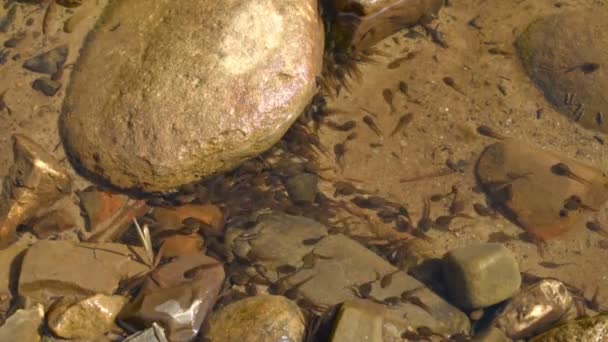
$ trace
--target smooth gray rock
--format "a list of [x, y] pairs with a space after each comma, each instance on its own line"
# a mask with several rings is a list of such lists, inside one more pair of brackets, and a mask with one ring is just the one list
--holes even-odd
[[39, 329], [44, 317], [44, 307], [40, 304], [38, 304], [27, 310], [22, 309], [17, 311], [10, 317], [7, 320], [0, 328], [0, 341], [36, 342], [40, 341]]
[[442, 268], [445, 282], [453, 302], [462, 308], [467, 310], [481, 308], [496, 304], [509, 298], [518, 291], [521, 284], [521, 277], [518, 264], [511, 251], [501, 244], [493, 243], [480, 243], [459, 248], [446, 253], [443, 259]]
[[86, 175], [119, 188], [155, 192], [169, 192], [213, 174], [228, 170], [265, 151], [277, 142], [303, 111], [317, 90], [316, 77], [320, 75], [324, 44], [324, 36], [316, 0], [257, 0], [181, 1], [178, 6], [173, 0], [132, 0], [128, 1], [111, 1], [85, 44], [72, 74], [60, 122], [64, 145], [74, 164]]
[[288, 178], [285, 184], [288, 193], [290, 197], [294, 203], [312, 203], [315, 199], [318, 192], [318, 176], [308, 173], [301, 173], [299, 174]]

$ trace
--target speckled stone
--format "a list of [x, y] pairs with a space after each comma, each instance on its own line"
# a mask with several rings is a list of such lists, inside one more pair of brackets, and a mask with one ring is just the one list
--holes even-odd
[[210, 342], [298, 342], [303, 340], [305, 329], [304, 318], [298, 306], [283, 296], [269, 296], [265, 295], [245, 299], [232, 303], [211, 316], [208, 329], [205, 334], [204, 340]]
[[75, 166], [86, 175], [119, 188], [141, 190], [148, 192], [166, 192], [209, 175], [230, 169], [266, 150], [276, 143], [302, 112], [316, 91], [316, 79], [321, 69], [324, 37], [316, 0], [259, 0], [187, 1], [177, 4], [170, 0], [133, 0], [129, 1], [111, 1], [82, 50], [72, 75], [60, 122], [64, 145]]

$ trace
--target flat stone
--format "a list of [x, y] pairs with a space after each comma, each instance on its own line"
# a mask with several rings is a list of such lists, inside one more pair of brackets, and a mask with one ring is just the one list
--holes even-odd
[[511, 251], [501, 244], [493, 243], [479, 243], [452, 250], [444, 255], [442, 267], [445, 282], [453, 302], [463, 309], [476, 309], [494, 305], [509, 298], [518, 291], [521, 284], [521, 277], [518, 264]]
[[8, 244], [15, 235], [17, 227], [33, 218], [40, 208], [47, 208], [71, 191], [71, 178], [63, 167], [42, 147], [25, 136], [16, 133], [13, 137], [14, 162], [4, 180], [3, 192], [0, 198], [0, 244]]
[[225, 276], [224, 270], [220, 262], [201, 253], [193, 254], [182, 255], [155, 270], [154, 278], [148, 278], [145, 282], [137, 297], [123, 311], [120, 315], [120, 319], [136, 327], [143, 328], [150, 327], [155, 322], [159, 323], [166, 331], [169, 341], [191, 341], [198, 333], [204, 320], [211, 311], [222, 287]]
[[146, 260], [145, 253], [142, 248], [111, 243], [93, 244], [83, 243], [77, 244], [65, 241], [42, 240], [30, 247], [24, 257], [18, 287], [19, 296], [25, 301], [25, 306], [29, 307], [36, 303], [41, 303], [48, 307], [56, 298], [68, 296], [83, 298], [97, 294], [112, 295], [118, 288], [119, 282], [142, 274], [148, 270], [147, 266], [137, 260]]
[[318, 176], [308, 173], [301, 173], [299, 174], [288, 178], [285, 184], [286, 189], [290, 197], [294, 203], [312, 203], [315, 199], [318, 192]]
[[558, 342], [587, 341], [604, 341], [608, 340], [608, 315], [603, 314], [594, 317], [581, 319], [569, 322], [552, 329], [530, 340], [530, 342]]
[[47, 96], [54, 96], [58, 92], [62, 85], [60, 82], [49, 79], [51, 78], [42, 77], [44, 78], [39, 78], [35, 80], [32, 84], [33, 89], [38, 91]]
[[32, 222], [28, 224], [31, 228], [35, 236], [40, 239], [46, 239], [50, 237], [57, 236], [63, 232], [70, 230], [76, 227], [76, 224], [70, 215], [66, 210], [53, 210], [39, 217], [34, 218]]
[[257, 296], [244, 299], [230, 304], [211, 316], [203, 339], [209, 342], [280, 342], [284, 341], [295, 342], [303, 341], [305, 330], [305, 322], [304, 317], [299, 308], [295, 303], [282, 296]]
[[62, 68], [67, 58], [69, 51], [67, 46], [61, 46], [44, 53], [40, 54], [28, 59], [24, 62], [23, 67], [26, 69], [34, 72], [52, 75]]
[[130, 199], [124, 195], [110, 192], [102, 191], [92, 186], [76, 193], [79, 198], [81, 210], [88, 230], [91, 234], [86, 240], [90, 242], [102, 242], [113, 241], [120, 237], [133, 223], [133, 219], [145, 214], [150, 209], [143, 200]]
[[128, 300], [126, 297], [118, 296], [109, 296], [99, 294], [74, 303], [69, 299], [61, 300], [53, 305], [49, 311], [47, 319], [48, 326], [56, 336], [68, 339], [93, 339], [99, 337], [109, 331], [114, 325], [115, 318]]
[[140, 332], [134, 334], [126, 338], [123, 342], [168, 342], [165, 335], [164, 329], [157, 324], [153, 322], [152, 327]]
[[21, 263], [21, 258], [25, 250], [29, 247], [29, 243], [26, 241], [20, 240], [6, 248], [7, 249], [0, 250], [0, 325], [4, 322], [11, 307], [11, 300], [13, 299], [13, 295], [11, 291], [11, 285], [17, 281], [19, 267]]
[[489, 327], [489, 328], [481, 332], [475, 336], [472, 340], [472, 342], [511, 342], [512, 340], [508, 337], [507, 337], [503, 331], [497, 328], [493, 327]]
[[[284, 1], [280, 0], [237, 0], [183, 3], [178, 7], [170, 0], [155, 1], [138, 0], [111, 2], [85, 44], [73, 72], [60, 123], [66, 149], [76, 167], [86, 175], [124, 189], [135, 189], [150, 192], [167, 192], [210, 175], [233, 168], [268, 149], [277, 142], [305, 108], [316, 91], [316, 76], [320, 75], [324, 45], [323, 31], [317, 8], [317, 0]], [[164, 29], [158, 29], [161, 21]]]
[[[603, 93], [608, 85], [608, 57], [605, 52], [608, 48], [608, 26], [602, 10], [568, 11], [541, 18], [531, 23], [528, 27], [518, 38], [516, 42], [517, 51], [525, 70], [550, 103], [560, 112], [585, 127], [608, 134], [608, 123], [604, 117], [608, 112], [608, 100]], [[596, 71], [595, 66], [599, 67]]]
[[202, 229], [214, 235], [222, 235], [224, 228], [224, 216], [221, 210], [218, 206], [208, 204], [204, 205], [198, 205], [191, 204], [169, 208], [165, 208], [159, 207], [154, 209], [152, 215], [158, 225], [157, 229], [164, 230], [176, 230], [185, 227], [188, 219], [192, 219], [202, 224]]
[[399, 315], [394, 311], [382, 305], [365, 300], [352, 300], [342, 304], [335, 320], [334, 325], [331, 342], [353, 342], [357, 341], [376, 342], [400, 342], [404, 340], [400, 335], [405, 331], [412, 328], [407, 323], [406, 319]]
[[[278, 267], [288, 265], [295, 267], [297, 271], [286, 280], [288, 288], [297, 285], [297, 297], [320, 307], [329, 307], [358, 298], [352, 289], [368, 281], [372, 286], [370, 295], [377, 301], [392, 297], [400, 297], [402, 293], [408, 291], [423, 303], [421, 306], [405, 301], [392, 307], [400, 315], [407, 314], [409, 324], [415, 328], [422, 326], [428, 327], [437, 332], [451, 334], [469, 331], [469, 322], [466, 315], [446, 302], [417, 280], [404, 272], [397, 272], [396, 268], [380, 257], [353, 240], [341, 234], [328, 236], [324, 226], [310, 219], [280, 214], [272, 214], [259, 217], [256, 227], [243, 233], [244, 239], [236, 238], [232, 249], [246, 252], [245, 257], [256, 264], [267, 279], [277, 281], [281, 276], [277, 271]], [[381, 287], [376, 274], [385, 275], [394, 272], [390, 285]]]
[[[399, 0], [354, 0], [352, 1], [335, 1], [339, 13], [334, 33], [340, 37], [340, 42], [348, 42], [350, 47], [361, 50], [369, 47], [404, 28], [415, 26], [425, 17], [436, 15], [443, 4], [443, 0], [411, 0], [407, 1]], [[353, 26], [353, 16], [360, 17]]]
[[[556, 153], [511, 140], [507, 140], [488, 146], [482, 153], [477, 164], [476, 171], [477, 178], [490, 198], [497, 204], [510, 219], [522, 227], [532, 236], [540, 240], [545, 240], [557, 237], [574, 228], [583, 228], [585, 217], [588, 211], [582, 207], [575, 210], [564, 210], [566, 201], [573, 196], [578, 197], [584, 205], [593, 208], [600, 208], [608, 199], [607, 183], [608, 178], [599, 170], [572, 159], [561, 156]], [[565, 164], [580, 180], [558, 175], [553, 171], [553, 167], [560, 163]]]
[[44, 317], [44, 307], [40, 304], [38, 304], [27, 310], [22, 309], [17, 311], [10, 317], [6, 321], [0, 328], [0, 341], [38, 342], [41, 338], [39, 334], [40, 326]]
[[544, 280], [525, 289], [512, 298], [505, 308], [494, 320], [494, 325], [505, 332], [507, 336], [515, 339], [528, 338], [543, 332], [560, 322], [562, 322], [567, 318], [567, 314], [573, 307], [573, 298], [564, 284], [556, 280]]

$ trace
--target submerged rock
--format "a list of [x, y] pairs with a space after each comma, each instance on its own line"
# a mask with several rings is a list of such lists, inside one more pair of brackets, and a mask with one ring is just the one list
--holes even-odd
[[52, 75], [58, 72], [62, 68], [65, 63], [67, 59], [69, 50], [67, 46], [60, 46], [56, 48], [47, 52], [40, 54], [29, 59], [24, 62], [23, 67], [26, 69], [34, 72], [47, 74]]
[[558, 111], [587, 128], [608, 133], [608, 117], [608, 99], [605, 95], [605, 90], [608, 86], [608, 56], [605, 52], [608, 48], [608, 26], [603, 9], [593, 11], [569, 11], [541, 18], [533, 22], [518, 38], [516, 42], [517, 51], [526, 71], [548, 100]]
[[38, 91], [47, 96], [54, 96], [58, 92], [62, 85], [60, 82], [51, 79], [46, 77], [42, 77], [35, 80], [32, 84], [32, 88]]
[[0, 251], [0, 325], [4, 322], [11, 307], [11, 303], [13, 296], [11, 289], [13, 285], [17, 280], [19, 267], [23, 253], [29, 246], [28, 242], [20, 240], [7, 248]]
[[556, 237], [574, 228], [582, 228], [586, 213], [601, 207], [608, 199], [608, 179], [601, 171], [572, 159], [561, 156], [555, 153], [511, 140], [506, 140], [487, 147], [480, 156], [476, 169], [476, 173], [478, 180], [494, 203], [501, 208], [508, 218], [515, 222], [537, 239], [544, 240]]
[[208, 327], [203, 340], [210, 342], [298, 342], [303, 341], [305, 330], [305, 320], [298, 306], [283, 296], [257, 296], [238, 301], [228, 305], [212, 315], [208, 323]]
[[145, 253], [141, 248], [111, 243], [100, 244], [74, 243], [63, 241], [42, 240], [30, 247], [24, 257], [19, 280], [18, 291], [27, 308], [35, 303], [41, 303], [48, 307], [57, 298], [68, 296], [83, 298], [96, 294], [112, 295], [118, 288], [120, 281], [139, 276], [147, 271], [148, 267], [137, 260], [145, 260]]
[[581, 319], [569, 322], [552, 329], [547, 332], [536, 337], [530, 340], [530, 342], [568, 342], [579, 341], [583, 342], [608, 341], [608, 315], [603, 314], [595, 317]]
[[280, 0], [239, 0], [175, 3], [169, 0], [155, 1], [111, 1], [84, 47], [73, 73], [60, 124], [66, 150], [77, 167], [85, 173], [122, 189], [136, 189], [148, 192], [166, 192], [212, 174], [230, 169], [244, 161], [263, 152], [277, 142], [304, 109], [316, 91], [316, 77], [320, 74], [323, 49], [323, 31], [317, 8], [317, 0], [284, 1]]
[[3, 192], [0, 198], [0, 244], [7, 244], [14, 236], [18, 225], [25, 223], [32, 218], [40, 208], [48, 207], [71, 191], [71, 179], [64, 168], [46, 151], [32, 140], [22, 135], [13, 135], [14, 145], [14, 162], [4, 180]]
[[126, 338], [123, 342], [168, 342], [165, 335], [164, 329], [157, 324], [153, 323], [152, 327], [140, 332], [134, 334]]
[[198, 333], [204, 320], [213, 307], [221, 289], [225, 276], [222, 264], [216, 260], [201, 253], [179, 256], [171, 262], [159, 267], [145, 282], [136, 299], [131, 302], [120, 315], [120, 319], [127, 322], [131, 325], [141, 328], [152, 326], [155, 321], [166, 329], [167, 337], [170, 341], [191, 341]]
[[18, 310], [10, 317], [7, 320], [0, 328], [0, 341], [38, 342], [41, 338], [39, 332], [44, 316], [44, 308], [40, 303], [31, 308], [26, 310], [22, 309]]
[[542, 332], [559, 322], [567, 318], [567, 314], [573, 307], [573, 298], [564, 284], [556, 280], [544, 280], [522, 291], [512, 298], [508, 304], [494, 321], [494, 325], [505, 332], [510, 337], [516, 339], [527, 338], [533, 336]]
[[463, 309], [474, 309], [486, 307], [500, 302], [507, 299], [519, 290], [521, 283], [521, 277], [518, 264], [511, 251], [501, 244], [491, 243], [479, 243], [452, 250], [445, 255], [442, 267], [445, 282], [453, 302]]
[[[252, 229], [243, 231], [241, 236], [235, 237], [231, 248], [238, 256], [246, 258], [258, 265], [263, 277], [277, 283], [285, 283], [285, 288], [290, 289], [290, 298], [296, 298], [320, 307], [329, 307], [364, 296], [378, 301], [389, 300], [393, 309], [400, 315], [407, 314], [409, 324], [414, 328], [425, 326], [439, 333], [453, 334], [468, 331], [470, 325], [466, 315], [448, 303], [414, 278], [392, 266], [386, 261], [360, 244], [344, 235], [327, 235], [327, 229], [321, 224], [311, 219], [280, 214], [270, 214], [259, 217], [256, 226]], [[353, 290], [365, 283], [370, 283], [369, 294], [358, 294]], [[282, 276], [279, 269], [287, 266], [295, 271], [287, 276]], [[382, 277], [391, 274], [389, 281], [382, 286], [378, 273]]]
[[75, 303], [66, 297], [54, 304], [49, 311], [47, 319], [48, 326], [55, 335], [62, 338], [71, 339], [93, 339], [98, 337], [109, 331], [114, 324], [114, 320], [128, 299], [121, 296], [108, 296], [99, 294]]

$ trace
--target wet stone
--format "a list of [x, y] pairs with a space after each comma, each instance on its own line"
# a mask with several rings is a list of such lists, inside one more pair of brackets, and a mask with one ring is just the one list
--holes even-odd
[[[277, 142], [302, 112], [316, 91], [316, 76], [320, 75], [323, 50], [323, 31], [317, 8], [317, 0], [247, 0], [211, 1], [203, 3], [187, 2], [177, 7], [170, 1], [135, 0], [111, 2], [87, 40], [73, 72], [60, 122], [66, 150], [74, 163], [83, 174], [123, 189], [136, 189], [148, 192], [170, 192], [181, 186], [195, 182], [206, 176], [234, 168], [246, 160], [262, 153]], [[168, 26], [161, 31], [156, 28], [161, 19]], [[188, 36], [187, 40], [175, 39], [176, 36]], [[135, 41], [123, 37], [138, 37]], [[120, 27], [113, 29], [119, 21]]]
[[47, 96], [54, 96], [58, 92], [62, 85], [60, 82], [49, 79], [51, 78], [42, 77], [44, 78], [39, 78], [35, 80], [32, 84], [33, 89], [38, 91]]
[[[515, 222], [536, 239], [545, 240], [557, 237], [567, 232], [584, 226], [586, 213], [590, 210], [585, 208], [600, 208], [608, 199], [607, 183], [608, 178], [599, 170], [572, 159], [536, 147], [510, 140], [488, 146], [482, 153], [476, 166], [476, 176], [490, 198]], [[581, 203], [578, 209], [568, 211], [565, 207], [570, 198], [577, 198]], [[561, 175], [554, 169], [559, 164], [566, 165], [574, 176]]]
[[152, 327], [140, 332], [134, 334], [126, 338], [123, 342], [168, 342], [168, 341], [165, 335], [164, 329], [157, 324], [153, 322]]
[[145, 253], [142, 248], [111, 243], [95, 244], [82, 243], [78, 244], [65, 241], [42, 240], [30, 247], [24, 256], [19, 281], [18, 289], [19, 295], [27, 307], [35, 303], [42, 303], [48, 307], [57, 298], [65, 296], [73, 296], [79, 298], [83, 298], [96, 294], [111, 295], [117, 290], [120, 282], [142, 274], [147, 271], [148, 267], [137, 260], [146, 260]]
[[221, 289], [225, 277], [224, 270], [220, 262], [201, 253], [181, 255], [170, 262], [157, 268], [154, 273], [154, 277], [149, 277], [145, 282], [137, 297], [123, 311], [120, 315], [120, 319], [137, 328], [147, 328], [156, 322], [164, 328], [170, 341], [191, 341], [198, 333], [203, 322], [213, 307]]
[[453, 250], [444, 255], [442, 267], [445, 282], [453, 302], [463, 309], [474, 309], [481, 308], [496, 304], [507, 299], [519, 290], [521, 283], [521, 276], [519, 272], [519, 267], [511, 251], [501, 244], [493, 243], [478, 243]]
[[159, 230], [176, 230], [185, 227], [189, 224], [209, 233], [215, 235], [222, 235], [224, 227], [224, 217], [220, 208], [214, 205], [198, 205], [190, 204], [181, 206], [169, 208], [165, 208], [159, 207], [154, 209], [152, 216], [156, 221]]
[[604, 341], [608, 340], [608, 315], [603, 314], [598, 316], [576, 320], [567, 323], [554, 328], [530, 340], [530, 342], [561, 342], [584, 341]]
[[[440, 333], [461, 333], [469, 330], [469, 322], [466, 315], [446, 302], [417, 280], [404, 272], [397, 272], [397, 269], [380, 257], [353, 240], [341, 234], [327, 235], [325, 226], [310, 219], [280, 214], [271, 214], [259, 217], [257, 224], [252, 230], [244, 231], [242, 238], [236, 237], [232, 246], [232, 251], [241, 250], [247, 255], [240, 255], [261, 266], [260, 270], [265, 278], [275, 281], [282, 277], [278, 269], [287, 265], [294, 267], [296, 272], [290, 275], [286, 282], [286, 289], [294, 289], [295, 297], [311, 302], [320, 307], [330, 307], [346, 301], [359, 298], [353, 289], [367, 282], [371, 285], [369, 295], [379, 301], [389, 298], [399, 298], [405, 291], [411, 295], [404, 300], [394, 303], [390, 306], [400, 315], [407, 314], [409, 324], [414, 327], [424, 326]], [[378, 275], [392, 274], [391, 281], [383, 287]]]
[[477, 334], [472, 340], [474, 342], [511, 342], [512, 340], [506, 336], [504, 332], [497, 328], [493, 327], [489, 327], [489, 328]]
[[26, 69], [34, 72], [52, 75], [62, 68], [66, 61], [68, 56], [69, 51], [67, 46], [61, 46], [54, 49], [44, 53], [35, 56], [29, 59], [24, 62], [23, 67]]
[[[361, 50], [370, 47], [403, 28], [415, 26], [424, 18], [428, 16], [436, 15], [443, 4], [443, 0], [424, 0], [414, 1], [392, 0], [355, 0], [353, 1], [336, 1], [336, 7], [340, 11], [334, 33], [338, 35], [342, 41], [348, 42], [350, 47]], [[353, 15], [359, 16], [360, 20], [353, 24]]]
[[305, 322], [304, 317], [299, 308], [295, 303], [282, 296], [257, 296], [238, 301], [228, 305], [212, 315], [208, 323], [208, 328], [205, 333], [204, 340], [210, 342], [280, 342], [284, 341], [295, 342], [303, 341], [305, 330]]
[[40, 341], [39, 329], [44, 317], [44, 307], [40, 304], [38, 304], [27, 310], [24, 309], [18, 310], [10, 317], [7, 320], [0, 328], [0, 341], [36, 342]]
[[64, 232], [72, 229], [76, 227], [76, 224], [67, 211], [63, 210], [53, 210], [39, 217], [34, 218], [32, 222], [28, 224], [31, 228], [35, 236], [40, 239], [46, 239], [50, 237], [55, 237]]
[[608, 23], [605, 19], [604, 12], [600, 11], [569, 11], [541, 18], [531, 23], [528, 27], [518, 38], [516, 42], [517, 51], [523, 65], [531, 79], [544, 94], [547, 99], [559, 112], [587, 128], [608, 133], [608, 124], [604, 116], [608, 114], [608, 100], [604, 95], [604, 90], [608, 85], [608, 74], [606, 70], [608, 63], [608, 57], [605, 52], [608, 47]]
[[507, 305], [494, 321], [494, 325], [505, 332], [510, 337], [516, 339], [532, 337], [546, 330], [567, 318], [567, 314], [573, 307], [573, 298], [564, 284], [556, 280], [544, 280], [523, 290], [511, 299]]
[[25, 136], [21, 135], [13, 135], [13, 144], [14, 162], [4, 180], [3, 192], [0, 198], [0, 243], [7, 244], [14, 236], [18, 225], [25, 223], [35, 216], [39, 209], [49, 207], [71, 190], [71, 179], [64, 168], [46, 151], [40, 146]]
[[49, 329], [58, 337], [69, 339], [93, 339], [98, 337], [109, 331], [113, 327], [115, 319], [119, 312], [129, 299], [119, 296], [96, 295], [74, 303], [70, 298], [64, 298], [60, 300], [51, 307], [48, 313], [47, 322]]
[[294, 203], [312, 203], [315, 199], [318, 192], [318, 178], [316, 175], [308, 173], [302, 173], [289, 178], [288, 178], [285, 184], [287, 190], [290, 197]]
[[401, 337], [402, 332], [411, 329], [404, 318], [394, 311], [382, 305], [365, 300], [353, 300], [344, 303], [341, 305], [335, 320], [331, 342], [347, 342], [358, 341], [381, 342], [391, 342], [404, 341]]

